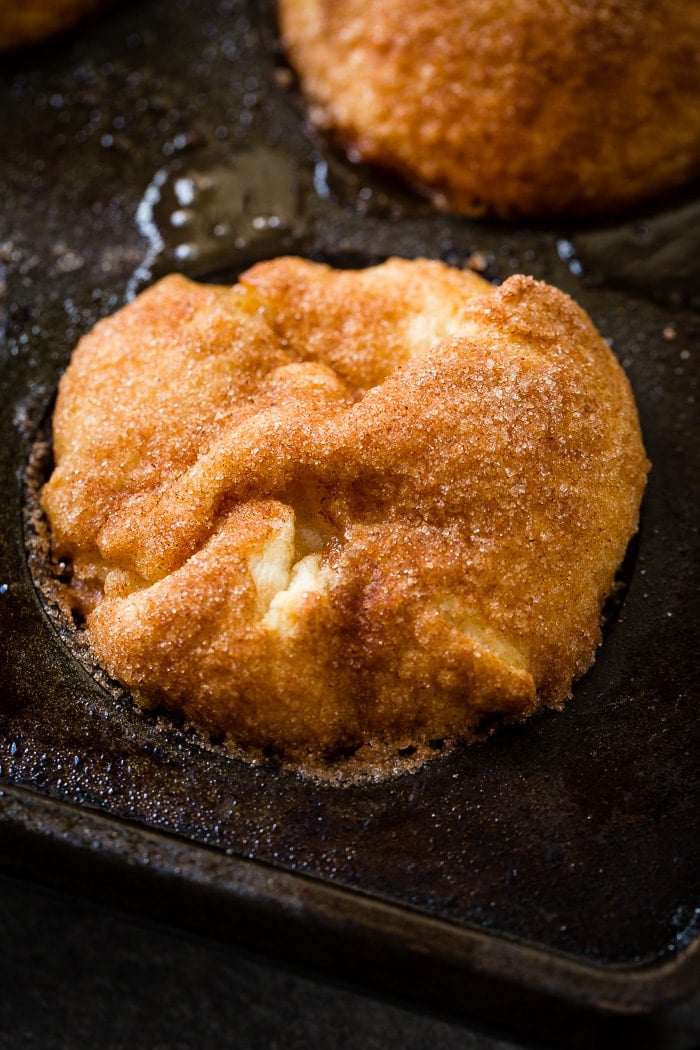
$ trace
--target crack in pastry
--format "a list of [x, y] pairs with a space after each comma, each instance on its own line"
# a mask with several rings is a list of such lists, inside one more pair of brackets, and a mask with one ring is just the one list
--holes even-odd
[[647, 469], [633, 397], [621, 367], [584, 313], [564, 294], [528, 277], [512, 277], [497, 289], [475, 276], [428, 260], [392, 260], [363, 271], [339, 271], [300, 259], [284, 258], [256, 265], [232, 288], [197, 285], [179, 276], [167, 277], [83, 338], [60, 385], [54, 419], [55, 471], [42, 492], [56, 558], [73, 562], [71, 588], [99, 662], [145, 706], [164, 706], [250, 756], [269, 749], [306, 770], [353, 751], [360, 771], [407, 747], [420, 757], [434, 740], [472, 740], [487, 718], [521, 719], [543, 706], [560, 707], [600, 641], [601, 609], [636, 525]]

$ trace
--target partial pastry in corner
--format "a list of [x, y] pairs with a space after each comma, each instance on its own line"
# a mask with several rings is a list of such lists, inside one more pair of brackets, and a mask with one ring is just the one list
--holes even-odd
[[410, 746], [423, 756], [430, 741], [469, 741], [492, 715], [519, 721], [543, 706], [560, 707], [591, 662], [601, 637], [601, 611], [636, 525], [648, 467], [628, 378], [584, 312], [561, 291], [521, 275], [496, 288], [474, 275], [433, 261], [396, 259], [361, 271], [341, 271], [297, 258], [281, 258], [253, 266], [233, 288], [198, 285], [180, 276], [168, 276], [83, 337], [61, 382], [54, 417], [55, 470], [42, 492], [56, 558], [72, 562], [71, 599], [82, 612], [98, 660], [146, 706], [164, 706], [250, 755], [271, 749], [307, 770], [355, 750], [358, 768], [370, 768]]
[[0, 50], [18, 48], [39, 43], [75, 25], [116, 1], [117, 0], [14, 0], [7, 0], [0, 4]]
[[700, 172], [700, 5], [690, 0], [593, 0], [587, 3], [547, 0], [385, 0], [380, 4], [355, 0], [278, 0], [279, 22], [284, 45], [308, 99], [313, 122], [335, 133], [353, 157], [393, 170], [452, 210], [469, 214], [491, 213], [502, 216], [546, 216], [611, 212], [672, 189]]

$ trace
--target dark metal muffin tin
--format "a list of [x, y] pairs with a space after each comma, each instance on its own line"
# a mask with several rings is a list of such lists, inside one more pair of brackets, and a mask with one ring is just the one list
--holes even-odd
[[[276, 43], [273, 10], [244, 0], [184, 0], [120, 6], [52, 43], [1, 59], [0, 245], [3, 285], [0, 589], [2, 692], [0, 702], [0, 867], [67, 887], [435, 1007], [568, 1046], [613, 1045], [632, 1035], [637, 1045], [690, 1046], [698, 1023], [700, 864], [695, 598], [698, 472], [695, 423], [698, 274], [697, 204], [689, 193], [607, 221], [524, 227], [441, 215], [384, 176], [353, 168], [331, 144], [314, 138]], [[585, 307], [624, 364], [636, 394], [652, 469], [638, 539], [625, 567], [625, 587], [609, 619], [597, 661], [562, 713], [546, 713], [391, 781], [342, 788], [318, 785], [270, 763], [256, 768], [202, 745], [185, 727], [137, 712], [130, 701], [100, 686], [64, 641], [29, 572], [23, 516], [27, 462], [76, 339], [157, 274], [177, 267], [205, 279], [231, 280], [253, 260], [283, 251], [357, 267], [396, 254], [476, 263], [496, 282], [519, 270], [559, 284]]]

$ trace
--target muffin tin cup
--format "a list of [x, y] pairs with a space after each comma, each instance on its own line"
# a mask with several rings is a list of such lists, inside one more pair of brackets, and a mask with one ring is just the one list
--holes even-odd
[[[273, 8], [240, 0], [169, 5], [153, 1], [112, 10], [58, 41], [7, 57], [0, 75], [6, 144], [0, 162], [6, 192], [0, 235], [5, 336], [2, 351], [0, 610], [2, 681], [0, 716], [0, 868], [65, 887], [338, 977], [522, 1035], [546, 1036], [564, 1046], [605, 1045], [628, 1035], [640, 1045], [680, 1046], [695, 1022], [700, 871], [694, 606], [698, 471], [696, 446], [697, 202], [692, 190], [601, 223], [509, 224], [442, 214], [380, 173], [352, 166], [334, 146], [314, 134], [277, 44]], [[347, 266], [365, 266], [393, 255], [439, 258], [500, 282], [513, 272], [527, 272], [567, 290], [588, 312], [626, 369], [637, 399], [651, 470], [639, 532], [622, 572], [623, 588], [608, 607], [603, 646], [563, 712], [546, 712], [388, 781], [339, 787], [314, 783], [270, 760], [253, 765], [224, 753], [166, 715], [141, 713], [127, 694], [94, 670], [82, 643], [41, 584], [41, 523], [35, 487], [48, 463], [47, 427], [57, 383], [79, 336], [161, 274], [176, 268], [201, 280], [232, 281], [252, 262], [284, 252]]]

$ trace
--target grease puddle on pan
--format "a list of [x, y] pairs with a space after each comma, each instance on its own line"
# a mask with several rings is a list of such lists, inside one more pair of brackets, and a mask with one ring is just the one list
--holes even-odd
[[145, 258], [132, 277], [127, 288], [127, 298], [131, 298], [153, 280], [175, 270], [180, 270], [192, 277], [204, 277], [218, 271], [234, 269], [260, 259], [286, 253], [302, 251], [309, 224], [307, 203], [312, 187], [310, 178], [288, 154], [270, 147], [257, 146], [227, 156], [198, 159], [197, 163], [178, 163], [158, 171], [145, 192], [136, 214], [136, 222], [148, 246]]
[[621, 223], [617, 221], [593, 225], [570, 234], [557, 237], [556, 246], [559, 257], [573, 275], [588, 285], [597, 287], [606, 286], [649, 297], [674, 308], [700, 307], [700, 200], [689, 199], [666, 204], [660, 211], [648, 211]]

